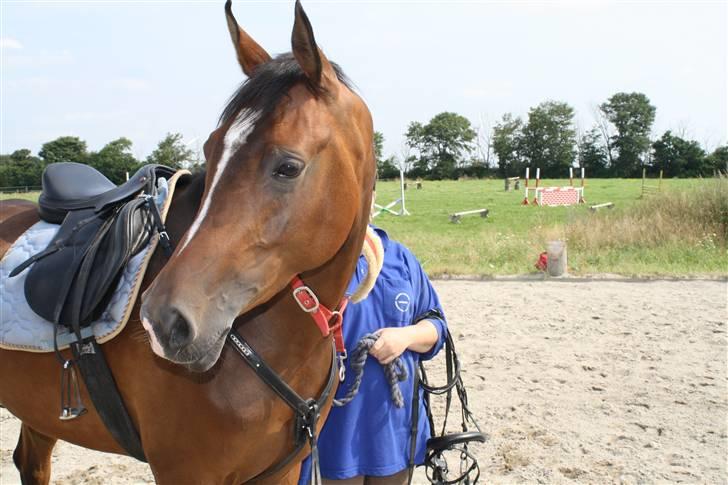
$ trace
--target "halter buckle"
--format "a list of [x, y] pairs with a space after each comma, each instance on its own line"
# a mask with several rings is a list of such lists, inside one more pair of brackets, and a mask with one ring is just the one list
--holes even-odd
[[319, 310], [320, 304], [317, 297], [309, 287], [305, 286], [301, 286], [293, 290], [293, 297], [303, 311], [309, 313], [314, 313]]
[[343, 320], [343, 315], [340, 310], [335, 310], [331, 312], [331, 316], [329, 322], [329, 328], [331, 332], [337, 329], [342, 326]]

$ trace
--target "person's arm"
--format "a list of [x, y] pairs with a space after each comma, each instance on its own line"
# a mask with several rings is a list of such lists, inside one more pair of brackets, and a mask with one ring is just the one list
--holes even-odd
[[384, 328], [377, 332], [379, 337], [370, 350], [370, 354], [374, 357], [382, 364], [388, 364], [402, 354], [405, 350], [409, 350], [420, 353], [424, 353], [428, 351], [438, 342], [439, 336], [437, 328], [433, 322], [425, 319], [420, 321], [415, 324], [403, 327], [392, 327]]
[[400, 327], [386, 327], [378, 332], [379, 338], [370, 350], [370, 354], [383, 364], [387, 364], [402, 354], [406, 349], [419, 353], [419, 358], [426, 360], [432, 358], [444, 344], [447, 327], [439, 300], [435, 291], [420, 264], [412, 253], [402, 246], [403, 263], [407, 269], [414, 297], [411, 313], [417, 322], [408, 326]]

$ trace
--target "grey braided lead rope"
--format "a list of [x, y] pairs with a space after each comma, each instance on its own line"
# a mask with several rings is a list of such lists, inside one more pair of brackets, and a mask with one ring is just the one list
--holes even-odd
[[[345, 405], [352, 401], [357, 394], [361, 384], [366, 360], [372, 347], [379, 337], [378, 334], [371, 333], [365, 335], [361, 338], [353, 352], [349, 356], [351, 369], [354, 373], [354, 381], [344, 397], [333, 401], [334, 406], [340, 407]], [[390, 387], [392, 400], [396, 407], [401, 408], [404, 406], [404, 399], [398, 383], [408, 379], [408, 372], [400, 357], [398, 357], [388, 364], [383, 365], [385, 374]]]

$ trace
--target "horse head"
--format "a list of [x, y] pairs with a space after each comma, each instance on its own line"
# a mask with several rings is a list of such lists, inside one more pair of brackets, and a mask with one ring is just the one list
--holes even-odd
[[226, 106], [217, 127], [204, 145], [207, 167], [203, 198], [195, 218], [166, 265], [142, 297], [142, 321], [150, 336], [155, 354], [195, 371], [205, 371], [215, 364], [234, 320], [282, 291], [295, 275], [318, 268], [333, 258], [351, 236], [353, 229], [365, 226], [368, 216], [374, 170], [372, 118], [363, 100], [353, 92], [339, 67], [327, 59], [316, 43], [310, 21], [297, 0], [292, 37], [292, 52], [273, 58], [240, 27], [234, 17], [228, 0], [224, 9], [239, 64], [248, 77]]

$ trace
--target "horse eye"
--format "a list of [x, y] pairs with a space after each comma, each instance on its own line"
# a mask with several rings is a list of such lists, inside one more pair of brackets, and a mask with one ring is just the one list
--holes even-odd
[[303, 168], [303, 163], [293, 160], [288, 159], [283, 162], [275, 169], [274, 174], [276, 177], [283, 178], [294, 178], [298, 176], [301, 172]]

